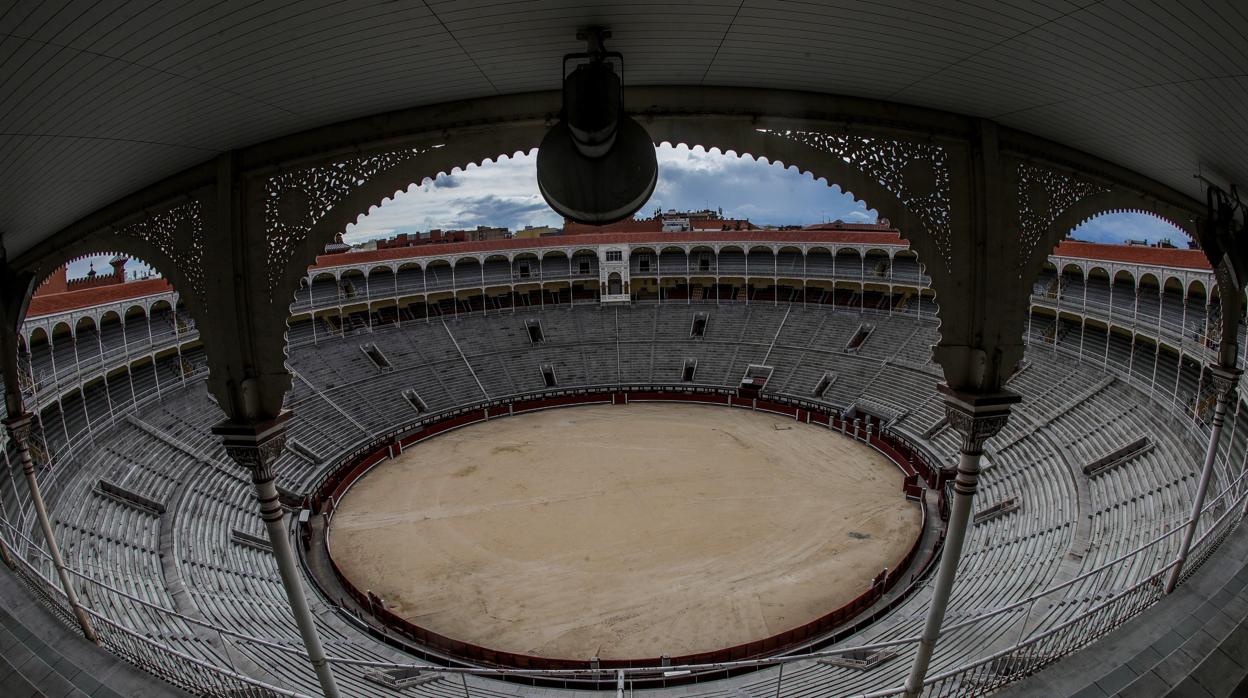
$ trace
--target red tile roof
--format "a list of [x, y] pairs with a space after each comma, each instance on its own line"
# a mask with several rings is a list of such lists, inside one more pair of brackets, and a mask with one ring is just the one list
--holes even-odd
[[[696, 232], [665, 233], [657, 232], [593, 233], [583, 235], [435, 244], [379, 250], [358, 251], [318, 256], [314, 268], [387, 262], [408, 259], [470, 253], [497, 252], [519, 249], [568, 247], [581, 248], [603, 244], [640, 244], [644, 245], [737, 243], [742, 244], [804, 244], [908, 245], [896, 231], [810, 230], [782, 231], [715, 231], [714, 235]], [[1209, 271], [1210, 267], [1202, 251], [1070, 241], [1062, 241], [1054, 251], [1054, 255], [1085, 259]], [[32, 299], [27, 315], [29, 319], [168, 291], [172, 288], [165, 280], [156, 278], [57, 294], [42, 294]]]
[[1095, 243], [1069, 240], [1060, 243], [1054, 251], [1054, 255], [1084, 259], [1191, 269], [1209, 272], [1211, 268], [1203, 251], [1196, 249], [1182, 249], [1129, 245]]
[[[606, 225], [600, 226], [571, 222], [564, 223], [564, 236], [577, 236], [591, 234], [601, 234], [622, 232], [627, 233], [662, 232], [665, 220], [659, 218], [630, 219]], [[689, 225], [696, 231], [750, 230], [756, 228], [746, 219], [712, 219], [692, 218]]]
[[515, 249], [561, 247], [582, 248], [605, 244], [638, 244], [656, 246], [661, 244], [772, 243], [786, 244], [818, 243], [906, 245], [897, 232], [811, 231], [714, 231], [713, 235], [694, 231], [673, 233], [605, 233], [504, 240], [453, 243], [381, 250], [358, 251], [318, 256], [315, 267], [328, 267], [389, 261], [412, 258], [483, 252], [502, 252]]
[[27, 314], [28, 319], [49, 315], [170, 291], [172, 288], [168, 282], [160, 277], [106, 286], [53, 294], [43, 294], [32, 298]]

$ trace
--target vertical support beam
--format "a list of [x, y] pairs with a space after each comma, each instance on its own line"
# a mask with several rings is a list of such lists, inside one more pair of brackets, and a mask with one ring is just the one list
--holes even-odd
[[974, 394], [958, 393], [942, 384], [939, 389], [944, 395], [946, 413], [950, 426], [961, 435], [960, 457], [954, 487], [955, 497], [947, 529], [947, 535], [928, 610], [928, 614], [904, 693], [907, 698], [921, 696], [928, 667], [936, 645], [952, 590], [976, 491], [983, 443], [1003, 428], [1009, 417], [1011, 406], [1021, 398], [1015, 393]]
[[1233, 367], [1229, 368], [1215, 365], [1209, 368], [1209, 375], [1217, 393], [1217, 398], [1209, 440], [1199, 482], [1189, 518], [1176, 556], [1165, 585], [1165, 593], [1169, 594], [1175, 589], [1179, 581], [1197, 529], [1212, 476], [1220, 439], [1228, 406], [1236, 394], [1236, 388], [1241, 371]]
[[[4, 422], [10, 438], [13, 442], [24, 473], [39, 524], [47, 545], [50, 556], [69, 605], [85, 638], [99, 645], [99, 640], [92, 623], [80, 601], [62, 557], [47, 511], [28, 446], [28, 440], [32, 424], [32, 419], [29, 413], [22, 412], [10, 417]], [[6, 362], [11, 351], [5, 350]]]
[[7, 417], [4, 423], [22, 466], [43, 535], [66, 598], [85, 638], [97, 644], [99, 640], [92, 623], [77, 595], [59, 549], [42, 496], [28, 442], [32, 426], [32, 416], [25, 410], [20, 384], [17, 360], [19, 329], [34, 288], [34, 277], [29, 272], [16, 270], [9, 266], [6, 252], [0, 242], [0, 374], [3, 378], [5, 407]]
[[261, 517], [264, 521], [285, 592], [310, 661], [316, 673], [325, 698], [338, 698], [339, 694], [330, 666], [327, 660], [305, 595], [284, 521], [284, 514], [276, 487], [272, 466], [280, 454], [286, 439], [286, 429], [291, 413], [286, 410], [270, 421], [255, 423], [237, 423], [227, 420], [213, 427], [213, 432], [221, 437], [226, 451], [237, 464], [250, 471]]
[[[15, 560], [3, 536], [0, 532], [0, 559], [5, 565], [11, 569], [16, 567]], [[9, 455], [7, 449], [0, 443], [0, 448], [4, 453], [4, 470], [5, 478], [9, 483], [12, 488], [16, 491], [16, 485], [11, 476], [11, 465]], [[3, 503], [2, 498], [0, 498], [0, 517], [4, 520], [0, 523], [6, 530], [11, 524]]]
[[20, 412], [4, 421], [4, 425], [17, 453], [17, 460], [21, 461], [21, 471], [26, 477], [26, 486], [30, 488], [30, 501], [35, 504], [35, 514], [47, 545], [47, 553], [52, 559], [52, 564], [61, 583], [61, 591], [65, 591], [65, 601], [70, 603], [70, 609], [82, 630], [82, 636], [99, 645], [101, 639], [95, 635], [95, 628], [80, 601], [61, 552], [60, 544], [56, 542], [56, 535], [52, 528], [52, 521], [47, 515], [47, 509], [35, 470], [35, 463], [30, 456], [30, 438], [31, 418], [29, 412]]

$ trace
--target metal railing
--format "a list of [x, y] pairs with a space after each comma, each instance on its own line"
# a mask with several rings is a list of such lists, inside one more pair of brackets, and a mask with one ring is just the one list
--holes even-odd
[[[1172, 557], [1176, 534], [1187, 524], [1185, 519], [1139, 546], [1066, 581], [1031, 594], [1022, 599], [949, 622], [943, 629], [941, 647], [964, 646], [979, 637], [997, 637], [996, 645], [985, 656], [935, 672], [925, 683], [931, 695], [964, 695], [982, 693], [1036, 671], [1097, 639], [1145, 610], [1163, 596], [1162, 581], [1174, 564]], [[334, 656], [329, 661], [346, 671], [367, 669], [424, 671], [462, 681], [469, 696], [473, 690], [462, 677], [469, 675], [508, 678], [541, 677], [549, 679], [614, 676], [628, 686], [631, 681], [694, 674], [714, 675], [885, 650], [904, 654], [919, 642], [917, 635], [857, 643], [846, 642], [830, 649], [778, 657], [692, 665], [641, 667], [613, 670], [535, 670], [447, 667], [423, 662], [401, 663]], [[145, 628], [130, 628], [99, 610], [88, 608], [106, 647], [118, 656], [174, 684], [201, 695], [261, 695], [304, 696], [297, 689], [276, 686], [191, 655], [145, 633]], [[1248, 488], [1242, 472], [1213, 495], [1202, 510], [1202, 526], [1182, 576], [1187, 580], [1241, 522]], [[84, 599], [115, 598], [230, 640], [237, 647], [289, 654], [293, 662], [305, 656], [302, 649], [243, 634], [211, 622], [194, 619], [122, 591], [77, 569], [71, 572], [89, 592]], [[11, 549], [18, 550], [16, 574], [34, 594], [70, 627], [76, 627], [58, 585], [27, 559], [33, 557], [39, 564], [47, 553], [20, 532], [31, 528], [23, 516], [17, 527], [4, 520], [2, 529]], [[1187, 406], [1166, 402], [1162, 406], [1185, 417], [1179, 421], [1200, 436], [1207, 431], [1186, 417]], [[80, 433], [53, 455], [54, 464], [88, 437]], [[148, 403], [158, 396], [155, 389], [131, 402], [131, 410]], [[58, 478], [60, 468], [50, 468], [40, 478]], [[777, 691], [783, 691], [785, 678], [782, 668], [776, 680]], [[893, 688], [868, 695], [897, 695], [902, 689]], [[1067, 612], [1035, 612], [1051, 606]], [[1132, 375], [1116, 370], [1135, 386]], [[315, 686], [309, 669], [307, 686]], [[1074, 354], [1062, 346], [1055, 350]]]

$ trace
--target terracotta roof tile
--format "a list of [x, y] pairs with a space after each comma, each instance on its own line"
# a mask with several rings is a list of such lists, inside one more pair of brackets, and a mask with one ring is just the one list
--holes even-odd
[[163, 278], [153, 278], [112, 285], [54, 294], [43, 294], [32, 298], [27, 314], [28, 319], [70, 311], [118, 301], [166, 292], [173, 289]]
[[1077, 241], [1062, 241], [1054, 251], [1053, 255], [1104, 261], [1113, 261], [1131, 264], [1140, 264], [1210, 271], [1211, 268], [1203, 251], [1196, 249], [1161, 248], [1144, 246], [1094, 243]]
[[[570, 236], [433, 244], [381, 250], [360, 251], [318, 256], [315, 268], [374, 263], [457, 254], [497, 252], [519, 249], [568, 247], [572, 248], [625, 243], [653, 245], [667, 244], [758, 243], [889, 245], [907, 244], [896, 231], [808, 230], [784, 231], [715, 231], [714, 235], [696, 232], [665, 233], [657, 232], [591, 233]], [[1070, 241], [1063, 241], [1053, 252], [1058, 256], [1209, 271], [1210, 267], [1202, 251]], [[32, 301], [26, 317], [33, 318], [169, 291], [171, 287], [165, 280], [156, 278], [82, 290], [35, 296]]]
[[683, 232], [673, 233], [602, 233], [522, 239], [436, 244], [381, 250], [358, 251], [318, 256], [315, 266], [320, 268], [404, 259], [482, 252], [505, 251], [514, 249], [562, 247], [575, 248], [607, 244], [660, 244], [767, 243], [795, 243], [888, 244], [905, 244], [897, 231], [770, 231], [754, 230], [748, 231]]

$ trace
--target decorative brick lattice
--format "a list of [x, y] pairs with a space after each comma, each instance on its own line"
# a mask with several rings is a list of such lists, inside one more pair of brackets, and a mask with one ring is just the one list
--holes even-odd
[[409, 148], [382, 154], [356, 157], [330, 164], [282, 172], [271, 177], [265, 183], [265, 222], [267, 254], [267, 278], [270, 297], [275, 292], [298, 247], [303, 244], [314, 226], [349, 195], [376, 175], [426, 152], [432, 148]]
[[797, 131], [768, 131], [775, 135], [794, 140], [839, 157], [875, 181], [897, 197], [903, 207], [920, 221], [926, 233], [935, 244], [948, 271], [952, 269], [951, 200], [950, 172], [947, 152], [941, 146], [907, 141], [850, 135]]
[[199, 300], [202, 312], [209, 313], [205, 299], [204, 276], [203, 272], [205, 246], [202, 204], [195, 200], [149, 216], [141, 221], [119, 228], [115, 231], [117, 235], [135, 238], [153, 246], [174, 263], [181, 276], [191, 286], [187, 290]]
[[1026, 163], [1019, 163], [1018, 168], [1018, 185], [1017, 200], [1020, 231], [1019, 268], [1027, 264], [1057, 217], [1070, 207], [1086, 197], [1106, 192], [1107, 188], [1083, 179]]

